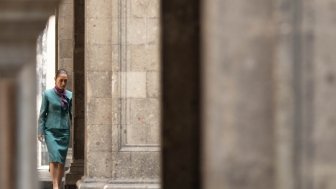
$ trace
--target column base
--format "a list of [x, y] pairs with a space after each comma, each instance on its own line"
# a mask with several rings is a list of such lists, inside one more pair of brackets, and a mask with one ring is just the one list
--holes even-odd
[[77, 189], [76, 184], [77, 181], [81, 179], [84, 174], [84, 161], [82, 160], [76, 160], [75, 162], [71, 163], [69, 170], [66, 172], [65, 173], [65, 182], [64, 180], [65, 185], [64, 188], [67, 189]]
[[105, 179], [97, 179], [89, 178], [85, 177], [87, 178], [83, 178], [76, 183], [78, 189], [161, 189], [160, 184], [158, 180], [144, 181], [132, 181], [128, 180], [122, 181], [116, 181]]

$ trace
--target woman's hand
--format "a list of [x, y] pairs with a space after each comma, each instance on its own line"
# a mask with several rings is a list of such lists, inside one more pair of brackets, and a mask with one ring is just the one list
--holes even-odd
[[38, 139], [42, 144], [44, 140], [44, 138], [42, 134], [41, 134], [38, 135]]

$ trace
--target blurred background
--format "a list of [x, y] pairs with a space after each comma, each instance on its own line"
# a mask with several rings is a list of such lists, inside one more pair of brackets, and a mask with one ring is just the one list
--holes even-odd
[[51, 188], [46, 145], [37, 141], [37, 119], [43, 91], [54, 86], [54, 77], [56, 69], [65, 68], [69, 74], [68, 89], [74, 94], [71, 142], [66, 162], [66, 171], [63, 181], [63, 188], [96, 189], [144, 188], [193, 189], [336, 189], [336, 155], [334, 148], [336, 141], [336, 99], [336, 52], [336, 21], [336, 0], [246, 0], [240, 1], [218, 0], [172, 0], [168, 1], [150, 0], [0, 0], [0, 189], [24, 189]]

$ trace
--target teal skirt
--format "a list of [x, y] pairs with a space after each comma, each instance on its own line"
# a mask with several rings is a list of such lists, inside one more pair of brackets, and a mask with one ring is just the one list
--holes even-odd
[[70, 130], [68, 129], [62, 129], [46, 128], [44, 132], [45, 134], [45, 141], [47, 146], [49, 157], [49, 162], [55, 162], [62, 163], [64, 164], [66, 159], [69, 143], [70, 134]]

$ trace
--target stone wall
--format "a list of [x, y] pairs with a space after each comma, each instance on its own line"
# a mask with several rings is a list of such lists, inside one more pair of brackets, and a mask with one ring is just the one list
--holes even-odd
[[112, 33], [113, 55], [116, 55], [112, 62], [112, 112], [113, 116], [112, 137], [112, 178], [119, 182], [124, 182], [128, 184], [132, 182], [139, 183], [158, 183], [160, 170], [160, 155], [159, 151], [160, 137], [160, 106], [159, 75], [160, 71], [159, 52], [159, 0], [129, 0], [127, 1], [115, 1], [111, 6], [120, 8], [113, 13], [113, 23], [112, 28], [120, 31]]
[[56, 55], [57, 65], [56, 70], [62, 68], [67, 70], [69, 75], [68, 84], [67, 83], [67, 88], [72, 91], [73, 89], [73, 53], [74, 27], [74, 4], [73, 0], [63, 0], [60, 4], [57, 13], [57, 39], [56, 37], [57, 43], [57, 51]]
[[159, 127], [160, 113], [159, 98], [160, 94], [159, 85], [159, 1], [119, 0], [106, 0], [102, 1], [88, 0], [85, 4], [85, 77], [86, 108], [85, 119], [86, 124], [85, 143], [85, 177], [77, 183], [79, 188], [95, 187], [100, 188], [115, 188], [120, 186], [133, 188], [158, 187], [160, 168], [160, 150], [159, 146], [160, 140]]

